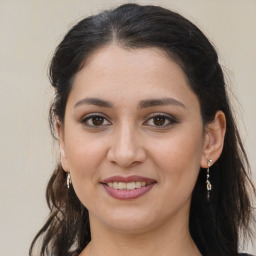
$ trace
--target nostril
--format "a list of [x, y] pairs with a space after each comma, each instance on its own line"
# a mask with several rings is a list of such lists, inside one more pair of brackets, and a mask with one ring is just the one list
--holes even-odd
[[146, 152], [143, 146], [140, 142], [141, 142], [140, 137], [137, 136], [139, 136], [133, 128], [129, 127], [123, 127], [123, 128], [119, 130], [115, 133], [111, 143], [112, 143], [109, 149], [107, 154], [107, 158], [112, 164], [116, 164], [122, 167], [128, 167], [132, 166], [137, 165], [145, 161], [146, 157]]
[[138, 156], [140, 156], [135, 152], [137, 151], [124, 150], [126, 149], [120, 150], [115, 150], [113, 149], [108, 152], [107, 159], [114, 164], [116, 164], [122, 167], [125, 167], [135, 165], [143, 161], [141, 161]]

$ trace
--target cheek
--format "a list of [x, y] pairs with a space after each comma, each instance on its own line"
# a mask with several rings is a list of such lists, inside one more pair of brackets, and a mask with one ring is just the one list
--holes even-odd
[[67, 157], [69, 164], [71, 172], [72, 184], [77, 196], [85, 207], [91, 210], [91, 205], [93, 205], [100, 200], [97, 193], [94, 192], [97, 191], [99, 185], [99, 181], [101, 177], [101, 173], [99, 171], [101, 168], [102, 160], [105, 154], [103, 146], [101, 140], [96, 140], [91, 138], [87, 136], [80, 136], [76, 134], [66, 138], [66, 143]]
[[70, 168], [75, 176], [79, 179], [88, 179], [86, 180], [96, 179], [98, 174], [96, 171], [101, 163], [101, 161], [105, 154], [105, 149], [103, 146], [103, 141], [100, 139], [95, 139], [95, 136], [85, 136], [85, 134], [81, 134], [80, 136], [78, 132], [71, 135], [66, 138], [66, 147], [67, 159], [69, 163]]
[[192, 137], [190, 132], [189, 136], [185, 133], [182, 135], [178, 135], [171, 138], [163, 141], [155, 142], [151, 152], [152, 158], [155, 164], [159, 169], [160, 181], [164, 183], [169, 190], [175, 188], [183, 190], [186, 186], [191, 190], [195, 184], [200, 168], [200, 163], [202, 152], [202, 136], [199, 134], [194, 134]]

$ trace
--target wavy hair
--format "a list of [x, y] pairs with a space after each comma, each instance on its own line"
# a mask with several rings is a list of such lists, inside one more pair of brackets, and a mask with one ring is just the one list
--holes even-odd
[[[86, 59], [98, 49], [111, 43], [115, 43], [122, 47], [129, 49], [152, 47], [157, 47], [163, 50], [171, 60], [175, 61], [182, 69], [187, 77], [189, 85], [198, 98], [204, 126], [214, 120], [215, 114], [218, 110], [224, 111], [226, 118], [227, 125], [223, 151], [216, 163], [211, 167], [212, 173], [211, 177], [214, 188], [211, 194], [211, 201], [207, 202], [205, 184], [206, 174], [205, 170], [201, 168], [192, 196], [189, 222], [191, 235], [201, 253], [206, 256], [214, 256], [218, 255], [233, 256], [238, 255], [239, 234], [245, 237], [251, 234], [250, 228], [250, 219], [254, 219], [250, 193], [254, 196], [256, 192], [249, 176], [250, 170], [247, 157], [239, 135], [231, 109], [227, 93], [222, 69], [219, 63], [217, 54], [213, 46], [201, 31], [192, 23], [177, 13], [157, 6], [130, 4], [124, 4], [114, 9], [108, 10], [82, 20], [68, 32], [57, 48], [51, 62], [49, 75], [51, 83], [55, 90], [55, 99], [50, 109], [49, 118], [52, 134], [55, 135], [55, 117], [64, 123], [66, 103], [71, 89], [74, 76], [85, 64]], [[72, 187], [68, 190], [65, 185], [66, 181], [66, 174], [59, 163], [51, 176], [47, 189], [46, 195], [50, 213], [49, 218], [33, 240], [30, 250], [30, 256], [39, 243], [39, 255], [54, 255], [77, 256], [91, 240], [88, 211], [78, 199]]]

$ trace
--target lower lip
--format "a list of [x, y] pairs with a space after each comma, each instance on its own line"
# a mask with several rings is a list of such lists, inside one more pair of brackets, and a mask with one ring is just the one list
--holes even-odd
[[148, 185], [144, 187], [139, 188], [131, 190], [121, 190], [115, 189], [104, 184], [103, 185], [108, 194], [114, 198], [119, 199], [125, 200], [134, 199], [139, 197], [147, 193], [155, 184], [155, 183]]

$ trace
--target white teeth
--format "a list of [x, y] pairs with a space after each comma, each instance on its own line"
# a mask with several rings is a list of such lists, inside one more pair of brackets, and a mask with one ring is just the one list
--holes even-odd
[[135, 187], [138, 188], [140, 188], [142, 185], [142, 183], [138, 181], [135, 182]]
[[127, 183], [127, 189], [130, 190], [135, 189], [135, 182], [131, 182]]
[[143, 182], [137, 181], [135, 182], [130, 182], [126, 183], [122, 182], [111, 182], [107, 183], [108, 186], [114, 188], [114, 189], [123, 190], [130, 190], [137, 189], [143, 187], [147, 186], [146, 185], [146, 182]]
[[118, 189], [118, 183], [117, 182], [113, 182], [113, 188]]
[[118, 184], [118, 189], [122, 190], [126, 189], [126, 183], [120, 182]]

